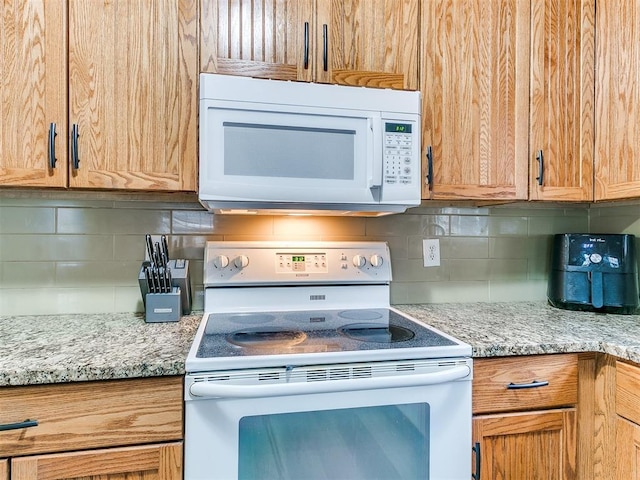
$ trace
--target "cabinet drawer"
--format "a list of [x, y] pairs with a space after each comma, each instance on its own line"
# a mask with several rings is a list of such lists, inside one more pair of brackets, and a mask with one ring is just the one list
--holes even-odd
[[640, 425], [640, 368], [617, 360], [616, 365], [616, 413], [621, 416], [635, 423]]
[[[576, 354], [562, 354], [558, 355], [531, 356], [478, 359], [474, 361], [473, 400], [473, 414], [547, 408], [577, 404], [578, 363]], [[534, 383], [539, 381], [542, 385], [529, 388], [513, 388]]]
[[0, 432], [0, 451], [4, 457], [47, 452], [57, 452], [118, 445], [130, 445], [182, 439], [183, 397], [183, 385], [182, 376], [140, 379], [0, 388], [0, 424], [18, 423], [28, 419], [38, 421], [38, 426]]

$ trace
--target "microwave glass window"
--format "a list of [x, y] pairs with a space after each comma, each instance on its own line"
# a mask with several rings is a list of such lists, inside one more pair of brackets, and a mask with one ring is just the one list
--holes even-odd
[[239, 480], [250, 480], [262, 478], [289, 480], [310, 479], [322, 480], [348, 479], [352, 480], [425, 479], [429, 479], [429, 418], [430, 410], [428, 402], [400, 405], [391, 405], [293, 413], [272, 414], [243, 417], [239, 423]]
[[355, 131], [323, 128], [288, 127], [272, 125], [224, 122], [224, 175], [230, 175], [284, 178], [353, 180], [355, 167]]

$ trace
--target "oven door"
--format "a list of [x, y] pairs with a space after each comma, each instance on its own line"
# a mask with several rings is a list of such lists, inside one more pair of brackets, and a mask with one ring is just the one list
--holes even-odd
[[456, 480], [469, 478], [471, 470], [471, 390], [472, 364], [470, 359], [450, 360], [444, 361], [435, 360], [379, 362], [350, 365], [329, 365], [232, 371], [187, 376], [185, 418], [185, 479], [292, 479], [347, 479], [352, 480], [395, 479]]

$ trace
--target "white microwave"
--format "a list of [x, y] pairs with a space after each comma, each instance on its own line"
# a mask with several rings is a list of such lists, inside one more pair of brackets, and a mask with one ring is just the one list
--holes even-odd
[[218, 213], [358, 215], [371, 216], [403, 212], [406, 208], [419, 205], [421, 196], [420, 129], [420, 92], [260, 79], [212, 74], [200, 74], [199, 172], [199, 200], [208, 210]]

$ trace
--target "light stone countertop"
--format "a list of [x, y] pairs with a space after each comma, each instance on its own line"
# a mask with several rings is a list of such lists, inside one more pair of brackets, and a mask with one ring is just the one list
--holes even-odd
[[[203, 314], [196, 312], [175, 323], [145, 323], [143, 314], [92, 314], [41, 316], [0, 316], [0, 386], [57, 383], [184, 374], [184, 361]], [[592, 351], [612, 354], [620, 358], [640, 363], [640, 315], [609, 315], [561, 310], [540, 302], [518, 302], [512, 303], [427, 304], [419, 305], [393, 305], [398, 309], [471, 345], [474, 357], [485, 357]]]

